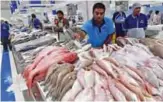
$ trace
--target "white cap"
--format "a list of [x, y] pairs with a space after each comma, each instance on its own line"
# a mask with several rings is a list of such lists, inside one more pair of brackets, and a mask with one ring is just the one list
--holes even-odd
[[139, 3], [134, 3], [132, 7], [133, 11], [135, 8], [141, 7], [141, 4]]

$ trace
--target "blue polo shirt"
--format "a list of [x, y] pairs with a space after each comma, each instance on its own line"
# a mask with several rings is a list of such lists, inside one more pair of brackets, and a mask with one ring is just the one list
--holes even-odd
[[109, 36], [110, 35], [113, 33], [114, 33], [113, 22], [110, 18], [104, 17], [104, 21], [102, 25], [100, 27], [96, 25], [93, 19], [92, 20], [88, 20], [83, 26], [81, 29], [86, 32], [87, 35], [88, 33], [88, 44], [89, 42], [92, 46], [93, 47], [101, 47], [104, 43], [106, 39], [107, 41], [107, 39]]
[[133, 16], [133, 14], [130, 15], [126, 18], [125, 23], [125, 29], [139, 28], [144, 28], [145, 30], [148, 24], [147, 17], [145, 14], [140, 13], [138, 16]]

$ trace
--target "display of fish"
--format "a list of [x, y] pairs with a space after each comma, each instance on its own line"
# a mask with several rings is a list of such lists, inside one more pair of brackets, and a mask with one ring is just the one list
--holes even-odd
[[[50, 46], [46, 47], [36, 55], [36, 58], [34, 59], [32, 64], [30, 64], [24, 69], [23, 76], [26, 80], [27, 85], [30, 90], [36, 82], [44, 80], [43, 84], [40, 86], [44, 87], [44, 91], [47, 93], [45, 98], [52, 98], [52, 101], [163, 101], [163, 54], [162, 56], [163, 48], [162, 41], [154, 39], [140, 39], [140, 40], [133, 38], [121, 37], [117, 39], [117, 44], [104, 45], [100, 48], [91, 48], [90, 44], [81, 47], [80, 51], [74, 45], [74, 41], [66, 41], [61, 45], [65, 47]], [[71, 48], [71, 51], [67, 50]], [[29, 55], [28, 57], [33, 58]], [[72, 50], [75, 52], [71, 52]], [[23, 53], [27, 55], [27, 53]]]

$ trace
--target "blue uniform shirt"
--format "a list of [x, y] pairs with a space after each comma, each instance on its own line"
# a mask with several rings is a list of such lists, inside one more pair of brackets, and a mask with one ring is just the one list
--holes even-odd
[[35, 18], [33, 21], [33, 27], [37, 29], [39, 29], [41, 27], [41, 23], [39, 19]]
[[93, 47], [101, 47], [104, 43], [105, 41], [108, 37], [110, 35], [113, 33], [114, 33], [113, 23], [111, 19], [104, 17], [104, 22], [101, 27], [98, 27], [95, 23], [93, 19], [91, 20], [89, 20], [83, 25], [82, 30], [86, 32], [87, 35], [88, 33], [88, 44], [89, 42], [92, 46]]
[[137, 16], [133, 16], [133, 14], [130, 15], [126, 18], [125, 23], [125, 29], [139, 28], [144, 28], [145, 30], [148, 24], [146, 23], [148, 23], [147, 18], [147, 16], [141, 13]]
[[9, 35], [9, 25], [5, 23], [1, 23], [1, 37], [7, 37], [8, 39]]

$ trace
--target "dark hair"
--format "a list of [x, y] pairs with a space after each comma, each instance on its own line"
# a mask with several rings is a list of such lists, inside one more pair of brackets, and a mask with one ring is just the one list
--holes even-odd
[[31, 14], [32, 18], [36, 18], [36, 15], [35, 14]]
[[61, 13], [60, 14], [64, 15], [63, 11], [59, 10], [58, 9], [57, 14]]
[[155, 14], [159, 14], [159, 13], [158, 9], [156, 12], [155, 10]]
[[105, 12], [105, 5], [102, 3], [96, 3], [95, 5], [94, 3], [93, 9], [93, 13], [95, 9], [98, 8], [104, 9]]
[[8, 24], [8, 21], [5, 21], [6, 24]]

